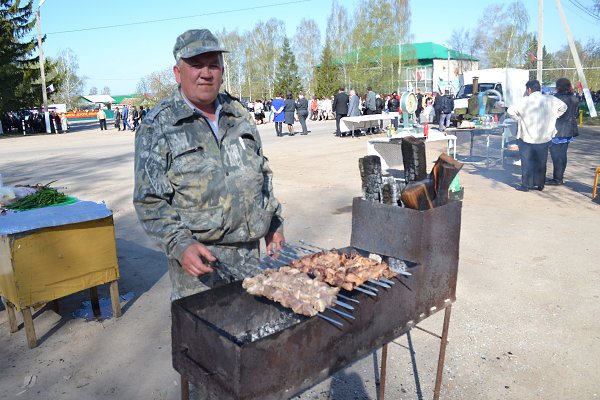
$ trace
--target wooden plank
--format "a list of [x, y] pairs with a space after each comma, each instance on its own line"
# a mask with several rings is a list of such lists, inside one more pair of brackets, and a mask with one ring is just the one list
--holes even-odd
[[24, 322], [25, 330], [26, 335], [29, 348], [35, 348], [37, 345], [37, 340], [33, 322], [32, 313], [30, 307], [26, 307], [22, 309], [22, 314]]
[[113, 314], [115, 318], [117, 318], [121, 317], [121, 309], [119, 292], [118, 285], [118, 281], [114, 280], [116, 281], [111, 282], [110, 285], [110, 294], [112, 306]]

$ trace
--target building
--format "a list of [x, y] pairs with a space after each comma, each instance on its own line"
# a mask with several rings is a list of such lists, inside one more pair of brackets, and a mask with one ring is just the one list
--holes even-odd
[[[415, 91], [417, 88], [424, 92], [443, 91], [448, 88], [454, 94], [459, 88], [459, 77], [464, 71], [475, 70], [479, 69], [479, 61], [476, 57], [459, 52], [443, 45], [431, 42], [394, 45], [381, 48], [356, 50], [346, 55], [343, 62], [338, 62], [344, 74], [344, 81], [348, 87], [361, 87], [365, 85], [364, 76], [370, 77], [373, 82], [369, 82], [377, 91]], [[398, 65], [402, 66], [398, 74]]]

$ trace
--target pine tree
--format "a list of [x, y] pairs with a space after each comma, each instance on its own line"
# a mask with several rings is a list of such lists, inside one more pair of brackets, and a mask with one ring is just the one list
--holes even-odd
[[[41, 97], [41, 89], [39, 85], [40, 73], [36, 71], [37, 57], [32, 54], [37, 47], [37, 39], [33, 36], [27, 40], [23, 40], [35, 26], [35, 18], [33, 18], [33, 8], [31, 0], [22, 5], [23, 1], [15, 0], [0, 0], [0, 83], [0, 111], [15, 110], [27, 106], [38, 104]], [[33, 86], [37, 82], [37, 89]]]
[[299, 76], [298, 69], [293, 52], [291, 50], [287, 36], [284, 40], [281, 56], [279, 57], [274, 86], [275, 94], [280, 94], [284, 97], [289, 90], [294, 98], [297, 95], [301, 89], [301, 81]]
[[315, 95], [320, 98], [330, 97], [336, 94], [341, 85], [340, 72], [339, 66], [334, 62], [331, 47], [329, 41], [327, 41], [321, 57], [320, 64], [316, 70], [316, 88]]

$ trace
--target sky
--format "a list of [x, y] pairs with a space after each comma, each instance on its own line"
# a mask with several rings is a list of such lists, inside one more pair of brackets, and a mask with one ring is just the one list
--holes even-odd
[[[258, 0], [248, 1], [230, 0], [226, 1], [198, 0], [130, 0], [126, 1], [106, 0], [102, 2], [75, 0], [45, 0], [40, 8], [42, 33], [47, 35], [43, 47], [44, 57], [57, 57], [60, 51], [70, 47], [78, 58], [78, 75], [87, 77], [84, 93], [94, 86], [100, 91], [107, 85], [112, 95], [122, 95], [134, 93], [139, 80], [152, 72], [173, 66], [172, 48], [177, 36], [188, 29], [209, 28], [212, 32], [237, 30], [241, 33], [248, 32], [260, 21], [278, 18], [285, 22], [287, 37], [293, 37], [302, 18], [316, 20], [324, 38], [332, 0]], [[503, 0], [411, 0], [411, 32], [414, 42], [427, 42], [448, 43], [453, 30], [474, 28], [487, 5], [499, 3]], [[584, 42], [593, 37], [598, 38], [600, 23], [577, 8], [572, 0], [561, 0], [574, 38]], [[548, 52], [554, 52], [568, 44], [554, 0], [544, 0], [544, 27], [543, 40]], [[530, 16], [529, 31], [538, 31], [538, 0], [522, 0]], [[358, 0], [338, 0], [351, 14]], [[594, 0], [577, 0], [585, 6], [591, 6]], [[38, 6], [40, 0], [34, 0], [34, 7]]]

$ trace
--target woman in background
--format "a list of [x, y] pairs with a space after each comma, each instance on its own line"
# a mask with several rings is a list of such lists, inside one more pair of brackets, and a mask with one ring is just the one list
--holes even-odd
[[295, 118], [295, 113], [296, 107], [294, 99], [292, 97], [292, 93], [288, 90], [286, 97], [284, 109], [285, 122], [288, 126], [289, 135], [292, 136], [295, 134], [293, 126]]
[[579, 136], [577, 122], [579, 101], [573, 90], [571, 83], [567, 78], [561, 78], [556, 81], [556, 87], [557, 91], [555, 96], [567, 105], [567, 111], [556, 120], [556, 126], [557, 132], [550, 145], [549, 149], [553, 164], [553, 178], [546, 181], [547, 185], [555, 186], [563, 184], [564, 174], [567, 163], [567, 152], [569, 143], [573, 141], [575, 136]]

